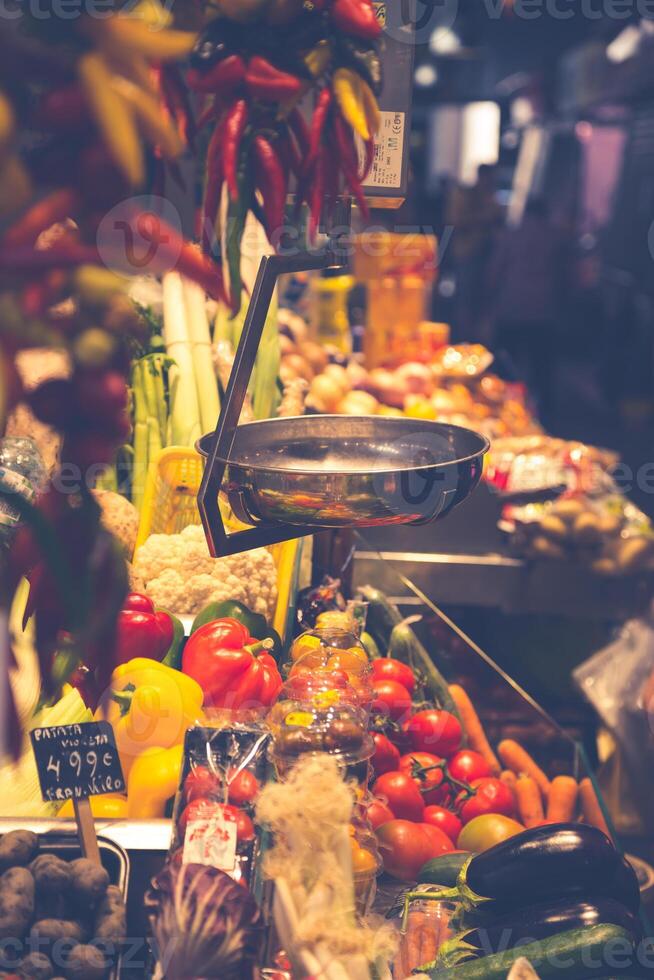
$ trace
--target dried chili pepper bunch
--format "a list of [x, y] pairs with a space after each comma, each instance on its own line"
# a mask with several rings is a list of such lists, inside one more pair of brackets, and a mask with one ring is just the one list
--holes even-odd
[[[31, 581], [27, 615], [33, 614], [44, 697], [54, 696], [82, 660], [90, 667], [86, 689], [104, 690], [112, 668], [117, 617], [127, 588], [125, 560], [112, 536], [100, 524], [100, 512], [90, 488], [102, 467], [111, 461], [130, 430], [127, 385], [129, 339], [146, 329], [127, 294], [129, 275], [145, 271], [129, 259], [128, 236], [152, 245], [146, 271], [160, 273], [177, 267], [213, 295], [222, 296], [221, 268], [163, 219], [138, 206], [121, 208], [117, 240], [103, 241], [98, 231], [106, 214], [138, 189], [150, 189], [160, 160], [174, 162], [191, 119], [184, 116], [183, 81], [175, 76], [174, 59], [187, 55], [196, 36], [167, 27], [151, 32], [143, 22], [114, 13], [91, 24], [83, 18], [45, 21], [59, 35], [41, 39], [0, 28], [0, 435], [8, 412], [22, 400], [61, 435], [60, 460], [48, 486], [35, 504], [18, 501], [24, 519], [0, 568], [0, 604], [9, 604], [22, 576]], [[46, 381], [28, 393], [23, 390], [15, 363], [16, 353], [31, 346], [67, 349], [71, 367], [69, 378]], [[21, 739], [8, 691], [8, 708], [1, 721], [15, 748]]]
[[[207, 24], [192, 51], [187, 79], [189, 86], [209, 99], [198, 125], [214, 125], [208, 146], [202, 221], [202, 242], [205, 253], [215, 255], [220, 241], [229, 271], [231, 306], [237, 312], [241, 299], [240, 248], [248, 210], [262, 222], [272, 246], [278, 248], [284, 237], [284, 211], [290, 178], [295, 179], [296, 205], [309, 204], [309, 234], [314, 239], [322, 212], [332, 204], [343, 184], [366, 214], [366, 204], [361, 186], [373, 161], [373, 138], [380, 120], [376, 97], [383, 87], [379, 52], [382, 29], [370, 0], [270, 0], [232, 9], [229, 3], [220, 2], [221, 15]], [[310, 93], [315, 95], [315, 105], [309, 125], [297, 104]], [[227, 189], [227, 221], [222, 229], [220, 215], [224, 184]], [[353, 134], [359, 135], [364, 147], [361, 163]]]

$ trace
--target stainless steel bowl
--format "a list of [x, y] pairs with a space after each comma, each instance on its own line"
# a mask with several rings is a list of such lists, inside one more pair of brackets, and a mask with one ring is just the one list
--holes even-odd
[[[237, 427], [222, 486], [236, 517], [248, 524], [274, 523], [316, 527], [369, 526], [428, 522], [443, 516], [470, 494], [480, 480], [483, 456], [490, 444], [483, 436], [461, 427], [422, 420], [368, 416], [316, 415], [251, 422]], [[214, 434], [210, 433], [198, 440], [197, 449], [205, 458], [209, 454]]]

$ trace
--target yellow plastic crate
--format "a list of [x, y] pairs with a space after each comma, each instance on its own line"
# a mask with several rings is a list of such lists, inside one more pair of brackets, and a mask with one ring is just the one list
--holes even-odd
[[[144, 495], [136, 547], [140, 546], [153, 533], [178, 534], [188, 525], [201, 523], [196, 501], [203, 473], [203, 459], [196, 451], [185, 448], [171, 447], [162, 450], [149, 467]], [[272, 545], [268, 547], [277, 567], [278, 595], [273, 624], [278, 633], [284, 638], [286, 632], [289, 608], [294, 601], [297, 584], [297, 569], [299, 553], [298, 539]], [[235, 529], [239, 526], [232, 520], [229, 525]]]

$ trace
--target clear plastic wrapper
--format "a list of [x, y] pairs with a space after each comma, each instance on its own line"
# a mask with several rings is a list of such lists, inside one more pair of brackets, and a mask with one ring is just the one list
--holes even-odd
[[654, 825], [654, 604], [646, 618], [632, 620], [625, 624], [614, 642], [600, 650], [576, 669], [572, 674], [577, 686], [592, 705], [620, 747], [626, 768], [631, 778], [631, 786], [647, 827]]
[[260, 832], [253, 822], [254, 806], [259, 790], [269, 777], [270, 771], [267, 756], [271, 733], [261, 727], [235, 724], [229, 727], [215, 728], [194, 727], [186, 732], [182, 769], [173, 812], [173, 832], [171, 851], [179, 853], [181, 862], [207, 864], [230, 874], [235, 880], [250, 883], [260, 844]]

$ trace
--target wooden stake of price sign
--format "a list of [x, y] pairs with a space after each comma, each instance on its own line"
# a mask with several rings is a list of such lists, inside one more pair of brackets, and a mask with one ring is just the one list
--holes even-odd
[[49, 802], [72, 800], [82, 851], [85, 857], [100, 863], [100, 856], [88, 796], [125, 792], [125, 784], [112, 726], [106, 721], [36, 728], [30, 734], [43, 800]]

